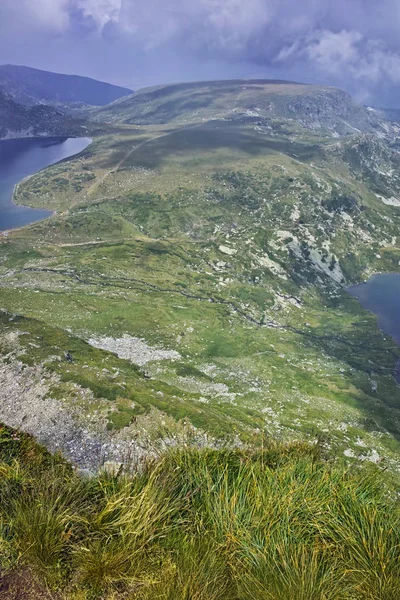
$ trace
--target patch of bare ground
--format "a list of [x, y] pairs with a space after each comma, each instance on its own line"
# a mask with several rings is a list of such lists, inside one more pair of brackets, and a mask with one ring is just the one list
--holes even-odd
[[37, 581], [28, 568], [23, 570], [15, 571], [0, 577], [0, 600], [61, 600], [61, 596], [55, 592], [50, 591]]
[[126, 359], [142, 367], [149, 362], [164, 360], [177, 360], [181, 358], [180, 354], [173, 350], [169, 350], [158, 347], [153, 347], [149, 345], [142, 339], [125, 335], [121, 338], [114, 338], [110, 337], [98, 338], [89, 338], [88, 343], [95, 347], [114, 353], [120, 358]]
[[48, 391], [57, 380], [57, 376], [48, 372], [42, 365], [27, 366], [17, 360], [10, 364], [0, 361], [0, 420], [9, 426], [33, 435], [52, 452], [60, 452], [69, 460], [79, 468], [95, 471], [105, 462], [110, 461], [125, 462], [144, 453], [134, 440], [122, 440], [105, 430], [105, 424], [83, 421], [79, 408], [74, 409], [51, 397]]

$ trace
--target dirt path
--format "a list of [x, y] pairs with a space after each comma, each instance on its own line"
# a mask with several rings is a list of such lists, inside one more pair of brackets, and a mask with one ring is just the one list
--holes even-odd
[[[94, 194], [95, 192], [110, 175], [117, 172], [128, 159], [138, 150], [144, 146], [162, 138], [167, 137], [177, 132], [192, 129], [194, 129], [203, 125], [203, 121], [194, 125], [189, 125], [182, 128], [178, 128], [168, 132], [157, 135], [151, 138], [144, 141], [137, 145], [132, 147], [127, 153], [119, 162], [116, 166], [113, 167], [109, 170], [98, 180], [91, 185], [87, 190], [85, 194], [85, 199]], [[72, 203], [70, 208], [72, 208], [78, 201]]]
[[138, 236], [126, 238], [118, 238], [115, 240], [94, 240], [74, 243], [70, 243], [50, 244], [58, 247], [71, 247], [91, 245], [116, 245], [127, 242], [163, 242], [166, 244], [180, 244], [185, 243], [195, 245], [195, 244], [204, 243], [206, 239], [201, 238], [194, 240], [183, 238], [154, 238], [143, 235], [144, 236]]

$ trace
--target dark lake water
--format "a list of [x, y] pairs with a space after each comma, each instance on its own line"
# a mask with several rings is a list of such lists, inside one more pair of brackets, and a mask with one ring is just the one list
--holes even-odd
[[[400, 346], [400, 274], [392, 273], [374, 275], [368, 282], [350, 287], [347, 291], [353, 296], [357, 297], [363, 307], [376, 314], [380, 328], [386, 333], [392, 337], [396, 343]], [[395, 377], [400, 384], [400, 360], [396, 366], [394, 373]]]
[[381, 329], [392, 337], [399, 346], [400, 344], [400, 274], [392, 273], [374, 275], [368, 282], [350, 287], [347, 291], [353, 296], [358, 298], [362, 306], [376, 314], [378, 318], [378, 323]]
[[78, 153], [85, 149], [91, 142], [90, 138], [65, 138], [56, 137], [52, 138], [30, 138], [7, 140], [0, 140], [0, 231], [20, 227], [45, 218], [51, 215], [50, 211], [15, 205], [12, 201], [14, 187], [26, 177], [35, 173], [46, 167]]

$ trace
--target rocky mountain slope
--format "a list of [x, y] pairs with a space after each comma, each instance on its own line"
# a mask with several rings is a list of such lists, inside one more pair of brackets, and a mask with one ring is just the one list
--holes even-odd
[[273, 121], [277, 119], [315, 131], [338, 135], [383, 131], [379, 115], [355, 103], [348, 94], [335, 88], [269, 80], [234, 80], [228, 81], [202, 82], [161, 86], [141, 90], [128, 98], [124, 98], [109, 106], [98, 110], [92, 117], [98, 120], [117, 123], [150, 125], [172, 122], [186, 123], [200, 119], [252, 117], [260, 126], [273, 128]]
[[16, 103], [32, 106], [36, 104], [53, 104], [58, 105], [79, 104], [100, 106], [105, 105], [127, 95], [132, 94], [132, 90], [84, 77], [54, 73], [23, 66], [9, 65], [0, 65], [0, 86]]
[[19, 137], [49, 136], [54, 135], [60, 136], [83, 135], [86, 130], [83, 121], [76, 119], [53, 107], [44, 105], [38, 105], [30, 107], [25, 106], [16, 102], [3, 91], [0, 86], [0, 139]]
[[[1, 394], [18, 401], [19, 411], [11, 424], [24, 427], [48, 444], [54, 444], [79, 465], [93, 468], [103, 460], [121, 461], [147, 451], [152, 444], [171, 445], [182, 439], [189, 443], [217, 445], [223, 439], [235, 444], [252, 442], [260, 433], [286, 439], [318, 439], [348, 460], [380, 462], [395, 472], [400, 463], [400, 389], [393, 375], [400, 349], [376, 327], [376, 319], [347, 294], [346, 286], [379, 271], [399, 271], [400, 212], [392, 199], [398, 192], [396, 133], [373, 112], [355, 104], [348, 96], [334, 89], [272, 82], [214, 82], [154, 88], [115, 103], [93, 114], [104, 122], [113, 121], [113, 132], [97, 136], [85, 152], [35, 175], [18, 187], [16, 202], [57, 211], [51, 219], [0, 237], [0, 308]], [[0, 419], [10, 419], [12, 400], [0, 404]], [[42, 420], [43, 405], [53, 417]], [[55, 417], [59, 405], [63, 423]]]

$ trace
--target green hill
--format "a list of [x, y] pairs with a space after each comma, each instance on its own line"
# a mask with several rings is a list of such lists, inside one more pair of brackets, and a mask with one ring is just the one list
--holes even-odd
[[97, 110], [93, 115], [94, 119], [105, 122], [146, 125], [171, 123], [182, 124], [218, 118], [240, 119], [242, 117], [252, 117], [255, 122], [264, 120], [285, 119], [312, 130], [323, 130], [338, 134], [349, 134], [372, 131], [380, 125], [375, 114], [356, 104], [349, 95], [335, 88], [271, 80], [233, 80], [223, 81], [199, 82], [160, 86], [141, 90], [132, 96], [122, 99], [109, 106]]
[[[394, 131], [374, 113], [354, 104], [347, 95], [334, 89], [272, 82], [215, 82], [162, 87], [141, 93], [96, 113], [116, 121], [102, 125], [103, 135], [94, 130], [94, 143], [80, 155], [44, 170], [18, 186], [15, 198], [19, 203], [56, 210], [52, 218], [0, 237], [1, 378], [5, 399], [0, 407], [0, 420], [33, 433], [51, 448], [60, 450], [80, 467], [93, 470], [105, 460], [123, 462], [129, 453], [145, 454], [155, 439], [160, 443], [249, 443], [262, 431], [282, 440], [323, 440], [336, 455], [357, 463], [378, 462], [394, 473], [399, 467], [400, 433], [400, 389], [392, 373], [400, 354], [394, 342], [378, 329], [375, 318], [346, 293], [345, 287], [378, 271], [398, 271], [400, 252], [398, 243], [399, 213], [393, 198], [400, 197]], [[191, 103], [194, 96], [204, 109], [182, 108], [182, 102]], [[152, 125], [140, 124], [132, 105], [145, 122], [153, 110]], [[346, 118], [346, 135], [339, 136], [338, 127]], [[238, 112], [232, 112], [232, 97], [237, 99]], [[169, 122], [155, 124], [160, 114]], [[274, 116], [265, 116], [272, 102]], [[356, 127], [368, 133], [348, 133]]]
[[[88, 113], [96, 121], [84, 123], [94, 142], [82, 153], [34, 175], [16, 187], [15, 202], [56, 211], [50, 219], [0, 235], [0, 390], [0, 490], [0, 599], [89, 600], [396, 600], [400, 582], [399, 540], [400, 388], [394, 374], [400, 350], [377, 326], [376, 318], [346, 292], [347, 286], [378, 272], [400, 272], [400, 189], [397, 126], [381, 120], [380, 113], [355, 104], [347, 94], [333, 88], [272, 81], [227, 81], [158, 86]], [[22, 109], [47, 112], [47, 106]]]

